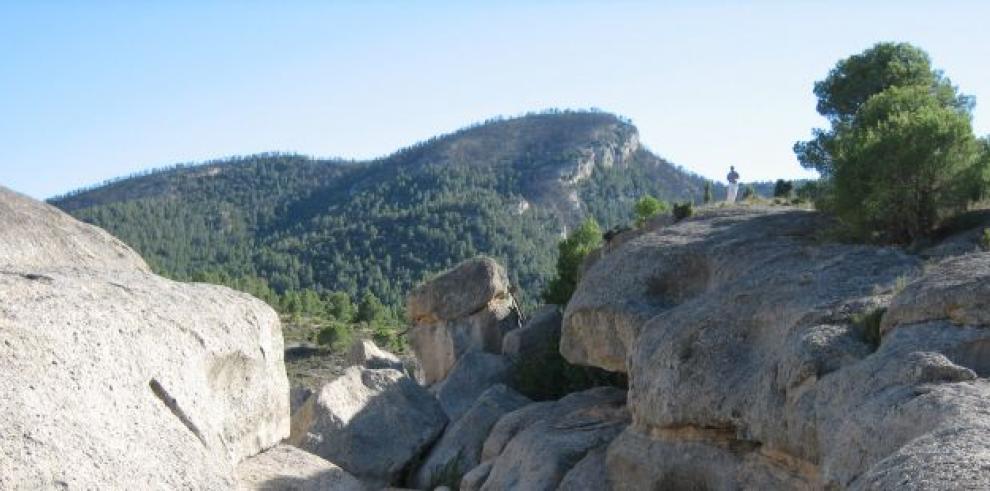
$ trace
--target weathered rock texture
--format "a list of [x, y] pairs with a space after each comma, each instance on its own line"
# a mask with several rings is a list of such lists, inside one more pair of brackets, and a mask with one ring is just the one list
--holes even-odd
[[395, 484], [405, 468], [437, 439], [447, 423], [447, 419], [439, 404], [429, 392], [400, 371], [388, 369], [369, 369], [354, 366], [347, 368], [341, 377], [327, 384], [310, 398], [293, 416], [290, 443], [327, 459], [364, 481], [376, 485]]
[[459, 358], [466, 353], [479, 350], [500, 355], [504, 336], [509, 331], [518, 327], [519, 315], [517, 306], [509, 291], [509, 283], [504, 269], [492, 259], [482, 257], [465, 261], [446, 273], [416, 288], [407, 298], [407, 311], [414, 324], [409, 333], [409, 342], [422, 366], [424, 384], [433, 384], [445, 378]]
[[412, 321], [418, 324], [426, 324], [463, 318], [481, 310], [493, 299], [507, 296], [509, 289], [509, 282], [504, 269], [491, 258], [479, 257], [461, 263], [449, 271], [417, 287], [407, 296], [407, 314]]
[[497, 385], [488, 389], [477, 399], [464, 416], [448, 427], [443, 436], [432, 449], [416, 474], [412, 484], [425, 490], [444, 469], [455, 469], [465, 473], [479, 464], [481, 460], [482, 447], [489, 432], [501, 416], [529, 404], [530, 400], [504, 385]]
[[378, 347], [372, 340], [366, 339], [357, 339], [349, 348], [347, 361], [349, 365], [354, 365], [372, 369], [392, 369], [402, 371], [406, 370], [402, 362], [397, 356]]
[[592, 452], [608, 445], [629, 423], [629, 416], [625, 406], [625, 392], [615, 388], [597, 388], [572, 394], [554, 402], [534, 403], [502, 417], [492, 430], [483, 448], [483, 458], [493, 458], [491, 469], [481, 490], [554, 490], [572, 469]]
[[274, 311], [258, 299], [219, 286], [177, 283], [154, 275], [134, 252], [99, 229], [78, 222], [50, 207], [0, 187], [0, 377], [0, 489], [44, 488], [95, 489], [120, 488], [221, 489], [234, 487], [233, 468], [238, 462], [278, 443], [289, 431], [289, 390], [283, 362], [281, 327]]
[[511, 378], [512, 363], [506, 357], [483, 352], [469, 352], [459, 359], [447, 378], [430, 388], [437, 398], [451, 422], [461, 418], [475, 402], [479, 396], [492, 386], [508, 383]]
[[562, 316], [558, 306], [548, 305], [539, 310], [527, 321], [523, 327], [508, 332], [503, 339], [502, 351], [505, 355], [513, 357], [521, 357], [540, 356], [548, 352], [556, 352], [559, 348]]
[[[820, 242], [814, 237], [828, 222], [814, 212], [735, 208], [717, 211], [639, 235], [597, 259], [588, 269], [565, 313], [561, 350], [569, 360], [630, 374], [629, 407], [634, 423], [610, 445], [606, 459], [610, 486], [615, 489], [934, 489], [990, 487], [990, 385], [986, 378], [990, 333], [985, 286], [990, 283], [990, 254], [977, 252], [923, 268], [920, 259], [894, 249]], [[868, 342], [869, 314], [887, 307], [879, 349]]]
[[239, 464], [236, 469], [237, 489], [247, 491], [324, 491], [328, 490], [339, 491], [366, 491], [365, 485], [339, 467], [315, 455], [289, 445], [279, 445], [257, 456], [249, 458]]

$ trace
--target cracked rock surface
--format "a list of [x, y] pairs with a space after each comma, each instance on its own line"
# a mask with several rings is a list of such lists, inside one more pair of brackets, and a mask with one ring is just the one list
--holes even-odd
[[0, 360], [0, 489], [144, 489], [150, 486], [165, 489], [222, 489], [234, 487], [233, 468], [239, 462], [275, 445], [290, 432], [288, 385], [282, 358], [283, 343], [279, 321], [273, 309], [251, 296], [219, 286], [179, 283], [154, 275], [136, 253], [103, 231], [75, 220], [49, 206], [0, 187]]
[[977, 252], [925, 262], [896, 248], [843, 244], [819, 240], [817, 235], [829, 222], [819, 213], [792, 209], [735, 207], [707, 211], [691, 219], [640, 233], [590, 263], [565, 313], [560, 351], [572, 362], [626, 372], [630, 375], [629, 408], [633, 423], [610, 445], [605, 459], [610, 486], [615, 489], [990, 489], [990, 324], [990, 253]]

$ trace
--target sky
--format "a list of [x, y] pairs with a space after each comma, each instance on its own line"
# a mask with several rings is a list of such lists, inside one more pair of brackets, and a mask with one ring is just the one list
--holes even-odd
[[974, 129], [978, 135], [990, 133], [990, 2], [845, 1], [689, 2], [607, 1], [477, 1], [93, 2], [0, 0], [0, 184], [40, 199], [153, 167], [268, 151], [294, 152], [318, 157], [371, 158], [497, 115], [509, 116], [549, 108], [598, 108], [633, 119], [644, 144], [663, 158], [710, 178], [722, 180], [733, 163], [745, 180], [814, 177], [797, 163], [791, 147], [826, 122], [816, 112], [812, 86], [839, 60], [881, 41], [907, 41], [922, 47], [964, 93], [975, 95]]

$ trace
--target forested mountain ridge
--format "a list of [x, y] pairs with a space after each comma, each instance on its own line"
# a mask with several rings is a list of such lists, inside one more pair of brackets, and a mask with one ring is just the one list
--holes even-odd
[[704, 180], [656, 156], [640, 145], [636, 128], [624, 119], [602, 112], [553, 111], [509, 119], [497, 119], [434, 138], [373, 161], [320, 160], [297, 155], [264, 154], [167, 169], [116, 181], [49, 200], [78, 218], [103, 227], [137, 249], [158, 273], [189, 280], [205, 272], [220, 273], [231, 278], [262, 278], [278, 292], [306, 289], [347, 291], [353, 298], [368, 290], [390, 305], [398, 306], [405, 292], [420, 279], [477, 254], [488, 254], [507, 265], [524, 298], [531, 301], [552, 272], [558, 238], [586, 216], [594, 216], [605, 228], [629, 221], [634, 200], [646, 194], [669, 200], [701, 200]]

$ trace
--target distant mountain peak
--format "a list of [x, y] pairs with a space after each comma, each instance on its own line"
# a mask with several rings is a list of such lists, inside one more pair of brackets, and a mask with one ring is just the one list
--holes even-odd
[[552, 270], [559, 236], [590, 215], [607, 228], [630, 221], [634, 200], [646, 194], [673, 201], [700, 197], [704, 180], [655, 156], [640, 144], [637, 130], [627, 119], [599, 111], [551, 111], [510, 118], [496, 118], [412, 145], [381, 158], [363, 162], [319, 159], [290, 154], [270, 153], [175, 167], [117, 180], [51, 200], [53, 204], [86, 221], [104, 227], [139, 251], [156, 271], [186, 280], [201, 271], [222, 272], [232, 277], [262, 277], [278, 291], [307, 288], [347, 291], [355, 296], [368, 289], [395, 306], [408, 288], [428, 273], [438, 271], [477, 254], [487, 254], [505, 263], [531, 301]]

